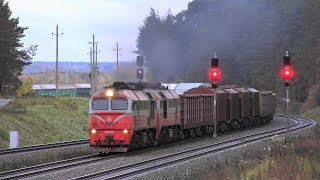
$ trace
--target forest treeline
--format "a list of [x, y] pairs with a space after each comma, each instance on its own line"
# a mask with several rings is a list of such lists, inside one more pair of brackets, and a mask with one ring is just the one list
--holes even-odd
[[310, 93], [313, 99], [319, 94], [320, 58], [320, 0], [259, 0], [255, 1], [249, 0], [194, 0], [188, 4], [188, 8], [175, 15], [169, 11], [164, 17], [160, 17], [156, 9], [151, 9], [149, 14], [139, 28], [139, 34], [137, 38], [137, 54], [145, 56], [146, 62], [152, 76], [152, 81], [169, 82], [199, 82], [208, 81], [207, 73], [210, 66], [210, 60], [216, 51], [220, 61], [220, 66], [223, 71], [223, 78], [219, 84], [238, 84], [253, 87], [259, 89], [268, 89], [282, 95], [284, 87], [279, 74], [283, 56], [287, 49], [290, 53], [293, 65], [296, 70], [295, 78], [291, 84], [291, 97], [299, 101], [306, 102]]

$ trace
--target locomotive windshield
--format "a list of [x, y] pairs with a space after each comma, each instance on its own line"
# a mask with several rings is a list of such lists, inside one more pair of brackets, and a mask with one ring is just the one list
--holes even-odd
[[109, 100], [107, 99], [96, 99], [92, 100], [92, 109], [95, 110], [108, 110], [109, 102]]
[[127, 110], [128, 108], [128, 100], [126, 99], [111, 99], [111, 109], [114, 110]]

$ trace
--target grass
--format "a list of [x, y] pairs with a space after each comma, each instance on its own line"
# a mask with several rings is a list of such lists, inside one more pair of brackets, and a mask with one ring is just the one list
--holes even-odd
[[307, 111], [302, 114], [302, 116], [315, 120], [318, 120], [316, 121], [320, 122], [320, 106], [319, 106], [315, 108]]
[[88, 104], [88, 98], [62, 97], [58, 99], [51, 97], [35, 97], [31, 98], [15, 99], [7, 105], [1, 108], [0, 109], [0, 148], [9, 148], [9, 132], [14, 130], [19, 131], [20, 139], [20, 146], [26, 146], [38, 144], [43, 144], [64, 141], [83, 139], [87, 138], [87, 125], [88, 119], [84, 112], [87, 112]]
[[[296, 139], [289, 144], [285, 145], [281, 142], [275, 142], [263, 152], [265, 157], [260, 161], [256, 164], [252, 164], [247, 167], [244, 167], [245, 170], [241, 173], [241, 179], [316, 179], [320, 177], [320, 152], [317, 150], [320, 146], [319, 136], [312, 138], [300, 138]], [[240, 166], [246, 166], [240, 163]]]

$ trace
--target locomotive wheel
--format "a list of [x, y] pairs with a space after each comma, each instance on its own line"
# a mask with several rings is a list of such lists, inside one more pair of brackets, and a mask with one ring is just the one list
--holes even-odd
[[189, 130], [189, 131], [191, 138], [194, 138], [195, 136], [194, 130], [192, 129]]
[[237, 130], [237, 125], [235, 121], [233, 120], [232, 119], [231, 124], [232, 130]]
[[258, 126], [259, 124], [259, 118], [254, 118], [254, 126]]
[[99, 156], [104, 157], [106, 157], [108, 154], [108, 152], [99, 152]]
[[210, 134], [210, 130], [209, 127], [206, 126], [204, 132], [205, 130], [205, 134], [208, 135]]
[[184, 140], [185, 138], [185, 133], [184, 135], [183, 131], [180, 130], [179, 132], [179, 136], [180, 140]]
[[196, 135], [196, 136], [200, 137], [202, 135], [200, 127], [199, 127], [195, 129]]
[[178, 129], [174, 128], [173, 133], [173, 141], [175, 141], [179, 140], [179, 134]]

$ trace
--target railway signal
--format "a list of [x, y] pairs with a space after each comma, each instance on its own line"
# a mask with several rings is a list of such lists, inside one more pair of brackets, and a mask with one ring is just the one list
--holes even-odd
[[[211, 60], [211, 68], [209, 72], [209, 78], [211, 79], [212, 83], [212, 87], [214, 90], [214, 113], [216, 109], [216, 90], [218, 81], [221, 79], [222, 73], [219, 67], [219, 60], [216, 55], [216, 51], [214, 54], [214, 56]], [[214, 124], [214, 128], [213, 137], [216, 138], [217, 136], [217, 117], [215, 117]]]
[[144, 71], [143, 67], [144, 61], [144, 57], [142, 56], [137, 56], [137, 58], [136, 63], [138, 67], [137, 70], [137, 77], [140, 81], [141, 82], [143, 81]]
[[216, 83], [221, 79], [222, 73], [219, 67], [219, 60], [216, 55], [216, 51], [215, 54], [213, 58], [211, 60], [211, 68], [209, 72], [209, 77], [213, 83], [213, 88], [216, 88], [217, 87]]
[[144, 76], [143, 69], [137, 69], [137, 78], [141, 80], [143, 79], [143, 74]]
[[284, 57], [283, 58], [283, 65], [281, 69], [281, 75], [282, 79], [286, 82], [284, 83], [286, 90], [286, 100], [285, 98], [286, 106], [287, 124], [287, 131], [285, 137], [285, 143], [286, 143], [289, 131], [289, 100], [290, 102], [289, 95], [289, 88], [290, 84], [289, 81], [293, 79], [294, 75], [294, 70], [292, 66], [291, 65], [291, 58], [288, 51], [286, 51], [286, 53]]

